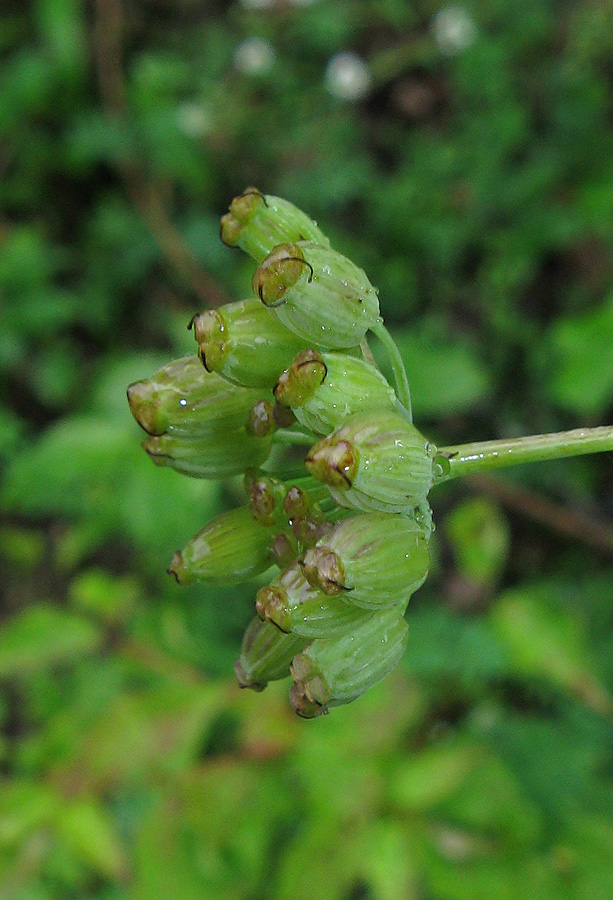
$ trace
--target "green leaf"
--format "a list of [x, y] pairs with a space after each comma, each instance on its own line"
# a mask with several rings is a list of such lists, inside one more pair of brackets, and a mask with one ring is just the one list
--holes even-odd
[[12, 677], [19, 676], [60, 663], [70, 662], [94, 651], [100, 643], [101, 636], [97, 628], [84, 618], [46, 604], [39, 604], [17, 614], [6, 622], [0, 634], [0, 677]]
[[583, 626], [579, 617], [555, 602], [556, 587], [550, 583], [532, 587], [524, 587], [509, 591], [500, 598], [492, 609], [490, 619], [495, 631], [508, 654], [513, 668], [518, 674], [534, 678], [544, 678], [578, 698], [591, 708], [603, 714], [611, 713], [611, 697], [594, 670]]
[[485, 498], [474, 498], [461, 503], [447, 516], [444, 522], [445, 530], [451, 542], [456, 562], [461, 573], [467, 578], [479, 584], [491, 584], [497, 580], [507, 561], [510, 541], [509, 529], [505, 518], [498, 505]]
[[559, 319], [552, 326], [546, 338], [548, 350], [548, 393], [553, 402], [583, 416], [599, 416], [610, 406], [613, 390], [613, 294], [602, 306], [576, 316]]
[[90, 868], [103, 878], [118, 879], [125, 873], [126, 861], [117, 830], [108, 813], [98, 798], [85, 798], [65, 802], [56, 815], [54, 823], [59, 839], [65, 843], [72, 852]]
[[450, 338], [444, 340], [431, 334], [412, 332], [393, 333], [405, 365], [412, 395], [414, 409], [417, 417], [448, 416], [485, 403], [491, 395], [491, 380], [487, 369], [474, 348], [469, 343]]

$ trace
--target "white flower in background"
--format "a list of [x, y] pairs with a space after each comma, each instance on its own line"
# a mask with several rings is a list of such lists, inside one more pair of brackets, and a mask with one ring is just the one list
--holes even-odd
[[441, 52], [447, 55], [454, 55], [469, 47], [475, 41], [477, 34], [477, 28], [472, 18], [464, 8], [459, 6], [449, 6], [438, 11], [433, 20], [431, 27], [434, 38]]
[[206, 107], [194, 102], [191, 103], [187, 102], [180, 105], [177, 110], [176, 118], [179, 129], [189, 136], [196, 138], [209, 134], [213, 127], [213, 121], [210, 112]]
[[234, 67], [245, 75], [260, 75], [270, 70], [274, 62], [275, 54], [274, 48], [267, 40], [257, 37], [253, 37], [243, 40], [237, 47], [234, 54]]
[[328, 90], [334, 95], [341, 99], [353, 101], [363, 98], [368, 92], [372, 81], [370, 73], [363, 59], [353, 52], [343, 52], [336, 55], [329, 60], [325, 75], [325, 83]]

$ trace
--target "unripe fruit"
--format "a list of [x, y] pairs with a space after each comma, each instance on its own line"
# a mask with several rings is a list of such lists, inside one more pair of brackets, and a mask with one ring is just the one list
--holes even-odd
[[248, 508], [242, 507], [219, 514], [194, 536], [182, 550], [174, 554], [168, 572], [174, 576], [179, 584], [189, 584], [196, 580], [215, 585], [230, 585], [244, 582], [265, 572], [272, 564], [271, 550], [274, 532], [254, 520]]
[[407, 623], [398, 608], [391, 608], [368, 615], [354, 628], [338, 637], [325, 640], [315, 640], [292, 660], [291, 671], [295, 683], [290, 693], [290, 700], [296, 712], [303, 717], [310, 718], [327, 712], [329, 707], [351, 702], [387, 675], [398, 663], [406, 646], [408, 635]]
[[306, 467], [312, 475], [327, 484], [332, 495], [339, 504], [367, 511], [401, 512], [406, 513], [423, 504], [433, 483], [433, 460], [437, 450], [400, 414], [392, 411], [382, 412], [374, 410], [349, 418], [345, 424], [311, 448], [306, 461]]
[[260, 265], [254, 274], [252, 284], [254, 292], [264, 304], [275, 311], [281, 322], [311, 345], [332, 349], [343, 349], [357, 346], [379, 318], [379, 305], [376, 291], [362, 270], [345, 257], [333, 250], [307, 242], [281, 244], [276, 247]]
[[370, 364], [358, 358], [339, 353], [318, 351], [309, 349], [300, 352], [289, 367], [283, 372], [273, 390], [277, 403], [291, 408], [297, 420], [306, 427], [319, 434], [326, 434], [338, 427], [350, 416], [373, 408], [393, 410], [397, 404], [394, 391], [380, 372]]
[[419, 524], [407, 516], [378, 513], [366, 513], [352, 516], [339, 522], [314, 548], [306, 551], [301, 560], [302, 571], [310, 584], [331, 596], [340, 595], [345, 602], [367, 609], [376, 609], [406, 603], [412, 594], [423, 584], [429, 570], [429, 552], [427, 538]]
[[240, 657], [236, 662], [234, 668], [238, 683], [241, 688], [250, 688], [256, 691], [263, 691], [269, 681], [279, 680], [290, 675], [289, 666], [294, 656], [307, 645], [307, 639], [295, 634], [284, 634], [276, 627], [256, 617], [252, 620], [243, 637]]
[[238, 246], [259, 264], [279, 243], [306, 240], [325, 246], [329, 246], [329, 241], [309, 216], [287, 201], [271, 195], [263, 195], [255, 188], [251, 187], [231, 202], [229, 211], [221, 220], [221, 241], [228, 246]]

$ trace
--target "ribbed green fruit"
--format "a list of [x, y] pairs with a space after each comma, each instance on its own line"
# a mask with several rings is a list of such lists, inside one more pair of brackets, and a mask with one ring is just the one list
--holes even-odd
[[282, 373], [273, 390], [277, 403], [291, 408], [298, 422], [318, 434], [327, 434], [341, 425], [350, 416], [373, 408], [393, 410], [396, 405], [396, 394], [382, 374], [372, 365], [358, 358], [340, 353], [318, 351], [307, 349], [299, 353], [289, 367]]
[[184, 548], [174, 554], [168, 572], [174, 576], [179, 584], [189, 584], [196, 580], [211, 584], [225, 586], [247, 581], [265, 572], [272, 564], [271, 550], [274, 537], [274, 531], [256, 522], [247, 507], [242, 507], [219, 514], [192, 538]]
[[376, 609], [406, 603], [412, 594], [423, 584], [428, 572], [430, 559], [427, 539], [422, 528], [410, 517], [395, 514], [365, 513], [352, 516], [336, 524], [326, 536], [317, 542], [316, 547], [306, 551], [301, 560], [302, 570], [310, 584], [331, 596], [340, 595], [345, 602], [367, 609]]
[[290, 676], [289, 667], [292, 660], [307, 644], [307, 639], [295, 634], [285, 634], [273, 625], [255, 617], [247, 628], [243, 637], [241, 653], [234, 667], [237, 680], [240, 687], [261, 691], [266, 687], [268, 682], [281, 679]]
[[275, 314], [253, 297], [239, 302], [227, 304], [215, 310], [208, 310], [194, 317], [191, 324], [199, 350], [199, 354], [206, 369], [211, 372], [216, 372], [236, 384], [251, 387], [272, 388], [281, 373], [300, 349], [305, 348], [305, 341], [283, 325]]
[[275, 625], [283, 632], [299, 634], [307, 638], [333, 638], [351, 630], [373, 613], [344, 602], [340, 597], [327, 595], [309, 584], [297, 563], [293, 563], [269, 585], [259, 590], [256, 599], [256, 610], [259, 616]]
[[315, 640], [292, 660], [291, 672], [295, 682], [290, 692], [290, 701], [298, 714], [308, 719], [327, 712], [329, 707], [345, 704], [354, 700], [385, 677], [397, 665], [405, 649], [408, 637], [408, 627], [401, 611], [394, 607], [370, 614], [353, 629], [338, 637], [325, 640]]
[[409, 424], [401, 413], [372, 410], [348, 419], [345, 424], [311, 448], [306, 461], [306, 467], [312, 475], [327, 484], [333, 497], [341, 505], [366, 511], [409, 512], [424, 503], [433, 482], [433, 459], [437, 451], [413, 425]]
[[282, 323], [313, 346], [329, 349], [344, 349], [357, 346], [379, 318], [379, 306], [377, 293], [362, 269], [337, 252], [310, 242], [283, 243], [276, 247], [260, 265], [254, 274], [252, 284], [254, 292], [268, 308], [273, 308]]
[[222, 242], [229, 246], [238, 246], [259, 264], [279, 243], [307, 240], [328, 247], [329, 241], [310, 217], [286, 200], [270, 195], [263, 195], [256, 188], [250, 187], [241, 195], [235, 198], [230, 205], [229, 212], [222, 217], [220, 234]]
[[163, 367], [150, 378], [131, 384], [128, 389], [128, 399], [133, 416], [149, 435], [160, 435], [172, 432], [175, 436], [180, 434], [188, 438], [198, 439], [221, 428], [231, 430], [243, 427], [247, 421], [251, 409], [262, 397], [262, 390], [237, 386], [216, 374], [207, 372], [195, 354], [174, 361]]
[[244, 427], [226, 431], [223, 420], [219, 420], [214, 427], [210, 426], [205, 429], [201, 437], [188, 437], [170, 427], [166, 434], [148, 437], [143, 443], [143, 448], [155, 464], [161, 467], [170, 467], [180, 473], [193, 477], [209, 479], [220, 479], [243, 473], [246, 467], [251, 464], [262, 465], [269, 455], [272, 440], [271, 436], [261, 438], [248, 434]]

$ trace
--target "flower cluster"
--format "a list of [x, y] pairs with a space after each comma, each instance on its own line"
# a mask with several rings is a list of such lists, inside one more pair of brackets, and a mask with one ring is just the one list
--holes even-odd
[[272, 680], [292, 675], [291, 702], [298, 715], [311, 718], [356, 698], [390, 672], [400, 659], [408, 638], [404, 613], [411, 595], [427, 578], [432, 521], [426, 497], [444, 460], [411, 423], [411, 414], [375, 365], [366, 341], [367, 332], [382, 333], [377, 292], [361, 269], [330, 247], [329, 241], [310, 218], [286, 201], [249, 189], [233, 201], [220, 226], [223, 243], [241, 248], [254, 259], [253, 297], [196, 315], [191, 322], [199, 353], [169, 363], [150, 378], [131, 385], [127, 391], [132, 414], [148, 435], [143, 446], [154, 462], [194, 477], [217, 479], [244, 473], [247, 504], [216, 516], [173, 558], [169, 570], [181, 585], [197, 580], [227, 586], [274, 572], [268, 585], [256, 592], [256, 616], [247, 629], [235, 668], [239, 685], [261, 691]]

